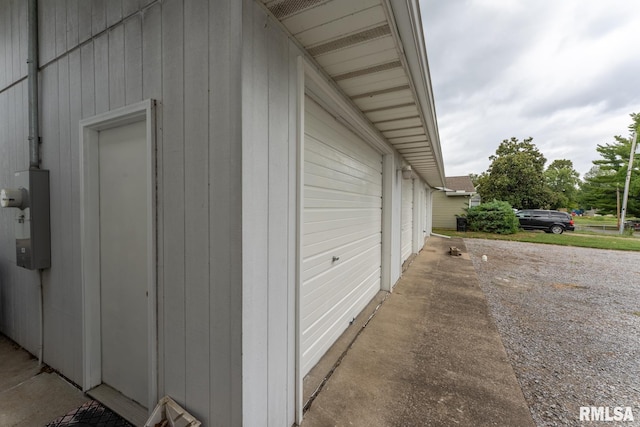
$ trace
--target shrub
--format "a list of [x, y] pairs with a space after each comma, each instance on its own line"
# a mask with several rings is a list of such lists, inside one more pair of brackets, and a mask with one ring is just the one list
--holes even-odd
[[477, 231], [500, 234], [513, 234], [519, 231], [519, 222], [510, 204], [506, 202], [493, 200], [494, 201], [478, 205], [467, 209], [467, 228], [471, 231]]

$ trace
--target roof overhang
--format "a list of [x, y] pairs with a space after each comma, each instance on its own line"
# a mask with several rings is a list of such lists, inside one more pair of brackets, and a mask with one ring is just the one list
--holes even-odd
[[377, 139], [385, 141], [397, 150], [412, 167], [414, 171], [432, 187], [443, 187], [445, 177], [419, 7], [418, 0], [262, 0], [265, 6], [306, 53], [308, 60], [333, 83], [334, 87], [368, 120], [377, 134]]
[[472, 196], [477, 193], [466, 192], [462, 191], [463, 192], [457, 191], [445, 191], [446, 195], [449, 196], [453, 197], [458, 196]]

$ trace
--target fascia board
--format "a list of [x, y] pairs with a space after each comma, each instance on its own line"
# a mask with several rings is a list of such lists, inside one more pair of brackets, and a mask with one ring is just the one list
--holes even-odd
[[402, 50], [419, 105], [427, 130], [438, 168], [439, 182], [429, 183], [432, 187], [444, 186], [444, 167], [437, 124], [435, 106], [430, 78], [422, 25], [420, 18], [420, 10], [418, 0], [385, 0], [391, 15], [391, 20], [395, 27], [395, 31], [399, 37]]

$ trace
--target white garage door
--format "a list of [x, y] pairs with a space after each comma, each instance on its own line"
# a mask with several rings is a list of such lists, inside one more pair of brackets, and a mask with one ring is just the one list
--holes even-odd
[[408, 259], [412, 252], [413, 222], [413, 180], [409, 179], [402, 179], [402, 192], [401, 215], [401, 252], [402, 262]]
[[303, 262], [301, 292], [301, 374], [305, 375], [311, 369], [380, 289], [381, 265], [382, 163], [382, 156], [308, 97], [305, 102], [304, 199], [302, 249]]

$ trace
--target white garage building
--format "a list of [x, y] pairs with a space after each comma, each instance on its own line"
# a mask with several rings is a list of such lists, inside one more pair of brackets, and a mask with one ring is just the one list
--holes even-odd
[[[36, 0], [37, 12], [40, 148], [35, 166], [50, 172], [51, 267], [39, 273], [16, 266], [14, 209], [0, 209], [0, 330], [85, 390], [102, 399], [131, 399], [143, 416], [164, 395], [169, 395], [207, 425], [292, 426], [303, 418], [302, 384], [305, 376], [378, 292], [390, 290], [431, 232], [431, 190], [445, 183], [418, 0], [180, 0], [61, 1]], [[14, 172], [30, 168], [28, 66], [29, 15], [26, 1], [0, 0], [0, 187], [14, 186]]]

